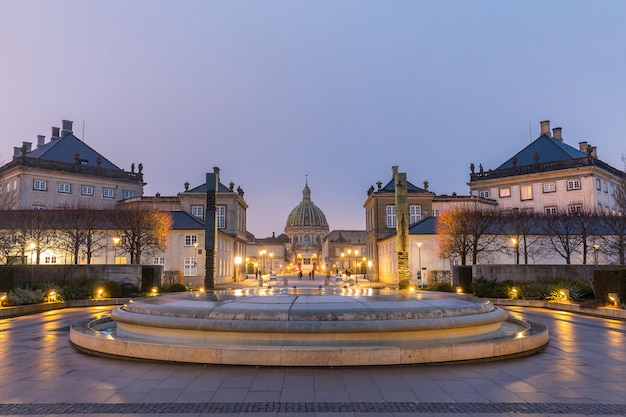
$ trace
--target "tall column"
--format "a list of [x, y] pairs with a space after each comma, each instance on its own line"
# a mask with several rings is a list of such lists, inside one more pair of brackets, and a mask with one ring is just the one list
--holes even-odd
[[397, 244], [398, 285], [400, 289], [405, 289], [409, 287], [409, 254], [408, 241], [409, 227], [407, 187], [406, 173], [395, 173], [394, 177], [395, 187], [396, 226]]
[[215, 167], [213, 173], [206, 173], [206, 202], [205, 225], [205, 251], [206, 255], [205, 270], [205, 289], [207, 292], [215, 289], [216, 275], [216, 257], [217, 235], [217, 222], [216, 201], [219, 179], [219, 168]]

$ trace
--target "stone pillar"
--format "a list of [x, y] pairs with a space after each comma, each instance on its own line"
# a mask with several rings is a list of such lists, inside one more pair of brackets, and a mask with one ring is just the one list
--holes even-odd
[[214, 167], [214, 173], [206, 173], [206, 202], [205, 225], [205, 251], [206, 255], [205, 270], [205, 290], [208, 292], [215, 289], [216, 277], [217, 222], [216, 201], [219, 180], [218, 175], [219, 170]]
[[409, 221], [406, 173], [395, 173], [394, 177], [395, 187], [396, 226], [397, 243], [396, 244], [397, 255], [398, 285], [400, 289], [405, 289], [409, 287], [409, 247], [408, 249]]

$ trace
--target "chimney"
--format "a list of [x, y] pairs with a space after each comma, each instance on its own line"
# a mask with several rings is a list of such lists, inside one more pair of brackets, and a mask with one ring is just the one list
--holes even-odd
[[597, 148], [596, 146], [592, 146], [591, 148], [591, 152], [590, 154], [592, 157], [597, 159], [598, 158], [597, 153]]
[[59, 134], [60, 128], [58, 127], [52, 127], [51, 141], [54, 141], [59, 139]]
[[26, 153], [31, 152], [32, 147], [32, 143], [30, 142], [21, 142], [23, 143], [23, 147], [27, 148], [26, 149]]
[[556, 127], [552, 129], [553, 134], [552, 136], [560, 142], [562, 143], [563, 142], [562, 133], [562, 128], [560, 127]]
[[582, 152], [586, 154], [588, 153], [588, 142], [584, 141], [580, 141], [582, 142], [579, 142], [579, 148], [580, 152]]
[[540, 136], [547, 135], [545, 136], [550, 136], [550, 120], [540, 121]]
[[73, 133], [72, 128], [73, 122], [71, 121], [66, 120], [62, 120], [62, 127], [61, 134], [61, 138]]
[[20, 157], [21, 157], [22, 153], [22, 148], [20, 147], [14, 147], [14, 156], [13, 154], [14, 159]]
[[45, 136], [43, 135], [37, 135], [37, 148], [42, 147], [45, 143]]
[[397, 166], [392, 166], [392, 178], [396, 178], [395, 177], [398, 172], [398, 166], [396, 165]]
[[218, 183], [220, 180], [220, 168], [218, 167], [213, 167], [214, 174], [216, 175]]

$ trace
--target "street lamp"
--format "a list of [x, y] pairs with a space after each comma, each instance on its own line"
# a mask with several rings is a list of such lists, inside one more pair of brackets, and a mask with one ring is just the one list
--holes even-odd
[[594, 251], [594, 264], [597, 265], [598, 265], [598, 253], [600, 246], [600, 245], [596, 243], [593, 245]]
[[421, 261], [421, 250], [422, 242], [417, 242], [418, 250], [418, 264], [417, 283], [420, 288], [422, 288], [422, 279], [421, 274], [422, 270]]
[[511, 242], [514, 247], [515, 252], [515, 256], [516, 264], [519, 264], [519, 243], [518, 239], [514, 238], [511, 238]]
[[238, 269], [239, 269], [242, 262], [242, 258], [240, 256], [236, 256], [234, 259], [235, 266], [234, 281], [237, 282], [237, 275]]
[[121, 238], [117, 236], [116, 236], [112, 238], [112, 239], [114, 247], [114, 264], [117, 264], [116, 254], [117, 248], [119, 245], [121, 241]]
[[367, 258], [365, 257], [362, 258], [363, 262], [362, 264], [363, 266], [362, 268], [363, 270], [364, 279], [366, 279], [366, 264]]
[[262, 258], [262, 262], [260, 274], [263, 275], [263, 273], [265, 266], [265, 255], [267, 251], [264, 249], [259, 252]]

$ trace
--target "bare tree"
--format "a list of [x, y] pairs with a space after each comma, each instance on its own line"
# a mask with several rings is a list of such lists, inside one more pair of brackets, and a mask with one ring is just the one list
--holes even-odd
[[109, 220], [113, 229], [121, 238], [120, 247], [130, 255], [130, 263], [140, 264], [142, 255], [149, 255], [159, 251], [165, 251], [167, 244], [167, 237], [173, 221], [169, 213], [146, 208], [131, 209], [129, 208], [120, 208], [109, 213]]
[[48, 211], [42, 210], [15, 210], [13, 213], [16, 226], [16, 230], [20, 237], [20, 241], [22, 244], [22, 254], [29, 250], [36, 258], [30, 261], [34, 263], [40, 264], [41, 253], [48, 249], [52, 249], [58, 246], [58, 240], [57, 225], [54, 217]]
[[555, 250], [560, 256], [564, 258], [567, 265], [571, 264], [571, 258], [573, 253], [580, 247], [582, 242], [578, 233], [576, 221], [576, 216], [566, 212], [562, 212], [555, 214], [545, 214], [541, 216], [541, 224], [551, 248]]
[[68, 207], [60, 210], [55, 211], [59, 230], [59, 245], [63, 248], [70, 254], [72, 263], [79, 264], [82, 255], [84, 254], [87, 264], [91, 264], [92, 257], [97, 253], [103, 249], [106, 244], [106, 234], [101, 231], [107, 227], [107, 211], [76, 207]]

